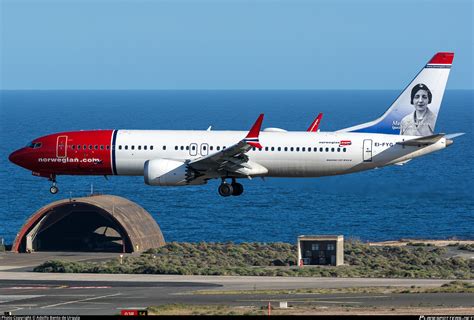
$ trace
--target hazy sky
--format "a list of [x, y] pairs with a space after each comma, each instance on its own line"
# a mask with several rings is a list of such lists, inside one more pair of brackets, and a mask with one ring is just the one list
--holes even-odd
[[390, 0], [386, 1], [349, 0], [315, 1], [178, 1], [125, 1], [107, 0], [81, 1], [1, 0], [0, 89], [403, 89], [426, 62], [438, 51], [455, 51], [455, 59], [447, 89], [473, 89], [474, 50], [473, 37], [473, 0], [433, 1]]

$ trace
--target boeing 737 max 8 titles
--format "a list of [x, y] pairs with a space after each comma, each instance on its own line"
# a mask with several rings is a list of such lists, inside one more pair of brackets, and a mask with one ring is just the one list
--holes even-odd
[[442, 149], [452, 144], [452, 139], [460, 134], [435, 134], [434, 129], [454, 55], [447, 52], [440, 52], [435, 55], [380, 118], [369, 122], [334, 132], [320, 132], [318, 128], [322, 115], [321, 113], [306, 131], [292, 132], [276, 128], [261, 129], [263, 114], [259, 116], [249, 132], [239, 131], [210, 131], [140, 130], [95, 130], [55, 133], [35, 139], [25, 147], [13, 152], [9, 158], [11, 162], [32, 171], [34, 175], [47, 178], [52, 182], [50, 193], [57, 193], [56, 176], [61, 175], [122, 175], [143, 176], [146, 184], [154, 186], [177, 186], [205, 184], [210, 179], [223, 179], [217, 191], [223, 196], [241, 195], [244, 187], [236, 179], [259, 177], [316, 177], [351, 173], [396, 164], [403, 164], [414, 158]]

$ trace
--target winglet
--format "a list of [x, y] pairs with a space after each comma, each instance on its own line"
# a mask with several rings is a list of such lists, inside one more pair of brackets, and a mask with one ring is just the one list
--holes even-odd
[[319, 113], [317, 117], [312, 123], [307, 130], [307, 132], [317, 132], [323, 115], [323, 113]]
[[244, 139], [245, 142], [253, 147], [255, 147], [259, 149], [263, 149], [259, 142], [259, 135], [261, 127], [263, 120], [264, 114], [260, 114], [260, 115]]

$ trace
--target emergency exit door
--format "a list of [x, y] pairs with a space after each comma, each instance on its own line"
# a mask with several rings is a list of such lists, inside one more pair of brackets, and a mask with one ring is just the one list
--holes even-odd
[[57, 141], [56, 156], [59, 158], [66, 158], [67, 154], [67, 136], [59, 136], [57, 137]]
[[363, 142], [363, 161], [366, 162], [372, 162], [372, 140], [370, 139], [365, 139]]

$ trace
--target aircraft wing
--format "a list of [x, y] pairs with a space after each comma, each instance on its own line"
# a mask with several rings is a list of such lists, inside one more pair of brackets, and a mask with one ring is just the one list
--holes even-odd
[[248, 176], [263, 174], [269, 172], [266, 168], [257, 163], [250, 161], [246, 153], [253, 147], [261, 149], [262, 147], [259, 142], [259, 135], [264, 114], [260, 114], [259, 118], [256, 121], [245, 138], [241, 140], [237, 143], [227, 148], [215, 153], [193, 160], [188, 163], [188, 167], [196, 171], [202, 175], [215, 176], [237, 175]]

